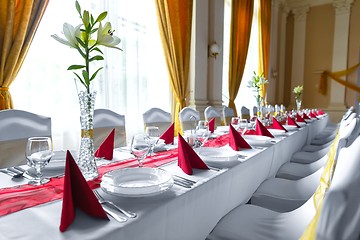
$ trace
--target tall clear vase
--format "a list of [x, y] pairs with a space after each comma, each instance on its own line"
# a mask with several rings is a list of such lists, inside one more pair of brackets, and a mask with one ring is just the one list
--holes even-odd
[[302, 100], [300, 99], [296, 99], [297, 112], [299, 112], [301, 108]]
[[78, 95], [79, 99], [80, 107], [81, 136], [80, 150], [78, 159], [77, 160], [77, 164], [86, 180], [90, 180], [98, 177], [98, 171], [95, 160], [94, 155], [93, 125], [94, 110], [94, 106], [95, 102], [96, 92], [88, 93], [84, 91], [80, 91]]

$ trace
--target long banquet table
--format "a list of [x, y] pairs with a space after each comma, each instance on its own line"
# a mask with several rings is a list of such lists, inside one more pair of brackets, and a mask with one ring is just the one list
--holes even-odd
[[[256, 148], [239, 151], [243, 155], [247, 155], [245, 159], [239, 159], [237, 163], [220, 170], [194, 170], [194, 174], [190, 176], [184, 174], [177, 165], [176, 161], [161, 167], [175, 174], [184, 176], [197, 182], [193, 188], [189, 189], [174, 184], [172, 188], [165, 192], [156, 196], [137, 198], [118, 197], [103, 193], [107, 198], [126, 209], [136, 212], [138, 216], [124, 223], [120, 223], [111, 218], [110, 221], [102, 220], [90, 217], [80, 211], [76, 211], [76, 219], [66, 232], [60, 232], [59, 228], [61, 213], [62, 201], [59, 200], [26, 209], [0, 217], [0, 239], [110, 239], [163, 240], [178, 239], [197, 240], [204, 239], [222, 217], [238, 205], [246, 203], [261, 183], [268, 178], [274, 177], [280, 166], [289, 160], [293, 153], [298, 151], [328, 124], [328, 117], [326, 116], [290, 133], [284, 138], [275, 138], [276, 143], [264, 148]], [[0, 187], [2, 188], [26, 183], [26, 181], [15, 182], [7, 175], [0, 173]]]

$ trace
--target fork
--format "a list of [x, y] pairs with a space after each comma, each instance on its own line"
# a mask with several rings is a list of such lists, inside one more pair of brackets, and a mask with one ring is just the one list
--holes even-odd
[[96, 191], [98, 190], [94, 190], [94, 193], [95, 195], [98, 199], [100, 204], [108, 204], [112, 206], [127, 217], [131, 218], [135, 218], [137, 215], [138, 214], [128, 211], [127, 211], [121, 208], [112, 202], [108, 200], [106, 200]]

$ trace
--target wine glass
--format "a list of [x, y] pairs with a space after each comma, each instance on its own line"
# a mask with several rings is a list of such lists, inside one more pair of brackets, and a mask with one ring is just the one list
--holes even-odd
[[148, 153], [150, 146], [148, 142], [147, 137], [145, 134], [137, 134], [133, 136], [131, 143], [131, 153], [137, 158], [138, 162], [138, 166], [141, 167], [143, 166], [143, 161]]
[[239, 119], [241, 118], [238, 117], [232, 117], [231, 121], [231, 125], [237, 130], [238, 130], [239, 123]]
[[240, 119], [239, 122], [239, 126], [241, 130], [242, 128], [242, 134], [243, 134], [247, 131], [248, 123], [247, 119]]
[[149, 152], [148, 155], [152, 156], [154, 153], [154, 149], [159, 140], [160, 135], [159, 128], [155, 126], [150, 126], [146, 127], [146, 131], [145, 129], [147, 139], [150, 146]]
[[53, 149], [52, 142], [50, 137], [32, 137], [28, 139], [26, 149], [26, 153], [27, 165], [32, 168], [36, 169], [36, 177], [32, 180], [29, 181], [29, 184], [34, 185], [41, 185], [50, 181], [48, 178], [43, 178], [42, 170], [49, 162], [53, 154]]
[[199, 147], [202, 147], [208, 139], [210, 137], [211, 133], [209, 129], [208, 122], [209, 121], [206, 121], [202, 120], [198, 122], [198, 125], [196, 129], [196, 137], [199, 142]]

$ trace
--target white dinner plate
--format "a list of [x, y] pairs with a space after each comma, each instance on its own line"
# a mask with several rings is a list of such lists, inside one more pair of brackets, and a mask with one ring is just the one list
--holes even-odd
[[229, 126], [217, 126], [216, 131], [223, 132], [229, 132]]
[[109, 172], [103, 175], [101, 185], [100, 185], [103, 190], [109, 193], [121, 196], [132, 197], [140, 197], [151, 196], [159, 194], [171, 188], [174, 182], [172, 177], [169, 173], [162, 169], [152, 168], [124, 168]]
[[297, 126], [293, 125], [283, 125], [284, 128], [288, 131], [293, 131], [298, 129]]
[[270, 143], [271, 139], [271, 138], [267, 136], [255, 135], [242, 135], [246, 142], [251, 145], [261, 145], [265, 144]]
[[286, 131], [281, 129], [268, 129], [269, 132], [274, 136], [279, 136], [286, 135]]
[[210, 165], [213, 164], [224, 164], [233, 163], [233, 162], [238, 160], [238, 156], [237, 152], [221, 148], [203, 147], [204, 148], [200, 148], [194, 149], [203, 161]]

